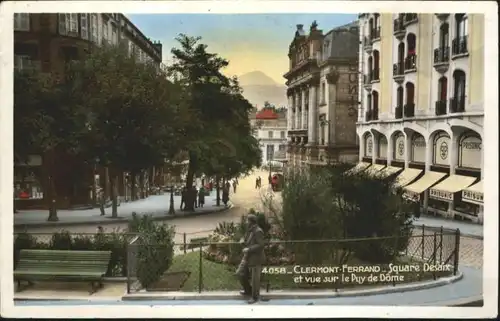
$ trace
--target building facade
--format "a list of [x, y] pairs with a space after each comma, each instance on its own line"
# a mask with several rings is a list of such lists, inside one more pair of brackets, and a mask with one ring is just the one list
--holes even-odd
[[323, 165], [329, 162], [352, 162], [358, 160], [358, 146], [356, 132], [357, 109], [359, 104], [358, 99], [358, 72], [359, 28], [357, 22], [333, 29], [324, 35], [314, 21], [310, 28], [309, 35], [305, 32], [302, 25], [298, 25], [294, 38], [289, 48], [289, 71], [283, 76], [287, 79], [288, 113], [287, 128], [288, 144], [287, 157], [289, 164], [293, 166], [312, 165]]
[[484, 16], [480, 14], [417, 14], [413, 13], [397, 14], [360, 14], [360, 48], [359, 71], [363, 75], [359, 90], [361, 105], [358, 116], [357, 134], [359, 138], [359, 169], [365, 168], [383, 175], [398, 175], [398, 184], [404, 187], [406, 197], [420, 203], [424, 212], [482, 222], [483, 203], [482, 184], [484, 158], [482, 147], [484, 119]]
[[[65, 65], [68, 61], [81, 58], [92, 46], [105, 44], [120, 45], [131, 54], [135, 55], [139, 61], [156, 63], [160, 66], [162, 59], [162, 45], [149, 39], [122, 14], [80, 13], [38, 14], [17, 13], [14, 16], [14, 66], [15, 70], [36, 69], [42, 72], [63, 71]], [[93, 196], [91, 186], [95, 184], [103, 187], [109, 196], [109, 185], [105, 169], [90, 168], [77, 159], [60, 152], [57, 156], [57, 172], [53, 173], [58, 206], [63, 208], [77, 205], [88, 204]], [[47, 206], [46, 200], [48, 181], [48, 174], [44, 164], [44, 155], [32, 155], [28, 161], [14, 166], [14, 197], [17, 208], [43, 208]], [[125, 193], [121, 187], [121, 194]]]
[[254, 128], [254, 136], [258, 139], [262, 153], [262, 165], [265, 166], [281, 167], [284, 156], [286, 156], [287, 132], [287, 110], [282, 110], [268, 109], [264, 108], [254, 114], [254, 118], [252, 121]]

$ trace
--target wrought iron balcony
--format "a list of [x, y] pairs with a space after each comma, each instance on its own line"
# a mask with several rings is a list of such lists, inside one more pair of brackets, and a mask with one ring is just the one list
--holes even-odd
[[373, 28], [371, 31], [371, 36], [370, 34], [371, 41], [372, 43], [376, 41], [380, 40], [380, 27], [376, 27], [378, 28]]
[[370, 82], [378, 82], [380, 81], [379, 74], [380, 69], [374, 69], [372, 70], [371, 70], [369, 74], [370, 74]]
[[435, 101], [435, 114], [436, 116], [445, 115], [447, 114], [447, 101], [445, 100]]
[[406, 32], [406, 31], [405, 27], [403, 23], [403, 19], [397, 18], [399, 19], [395, 19], [393, 23], [393, 32], [394, 36], [400, 40], [405, 36]]
[[403, 117], [403, 107], [401, 106], [396, 106], [395, 109], [395, 118], [398, 119], [402, 119]]
[[461, 36], [463, 37], [459, 37], [452, 40], [452, 58], [453, 58], [459, 55], [464, 55], [468, 54], [468, 36]]
[[449, 67], [450, 54], [449, 53], [449, 46], [445, 46], [447, 47], [440, 47], [435, 49], [434, 52], [434, 64], [433, 62], [434, 67], [439, 73], [443, 73], [447, 71]]
[[404, 63], [402, 62], [398, 62], [394, 64], [393, 65], [393, 78], [396, 82], [401, 83], [404, 79]]
[[413, 103], [406, 103], [408, 104], [404, 105], [404, 117], [406, 118], [410, 118], [415, 116], [415, 104]]
[[406, 26], [410, 24], [414, 23], [418, 21], [418, 14], [414, 13], [407, 13], [403, 16], [404, 21], [404, 25]]
[[465, 106], [466, 96], [458, 96], [450, 99], [450, 112], [453, 113], [460, 113], [465, 112]]
[[417, 67], [416, 65], [417, 63], [417, 55], [415, 54], [413, 54], [406, 57], [404, 63], [404, 68], [406, 73], [416, 71]]
[[370, 38], [365, 36], [363, 39], [363, 46], [364, 50], [368, 53], [371, 53], [373, 48], [371, 39]]

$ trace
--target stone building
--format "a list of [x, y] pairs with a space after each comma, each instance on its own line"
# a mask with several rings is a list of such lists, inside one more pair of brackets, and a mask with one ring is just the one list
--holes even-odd
[[421, 204], [423, 212], [450, 217], [456, 216], [479, 222], [483, 220], [483, 200], [484, 154], [482, 148], [484, 133], [484, 15], [459, 13], [421, 14], [412, 13], [394, 14], [365, 13], [360, 15], [360, 70], [364, 77], [359, 91], [362, 104], [358, 118], [357, 133], [359, 137], [359, 169], [363, 168], [386, 176], [397, 175], [398, 183], [405, 189], [407, 197]]
[[[66, 63], [71, 60], [80, 59], [94, 45], [108, 44], [113, 45], [120, 45], [132, 55], [136, 56], [138, 60], [143, 62], [152, 61], [160, 66], [162, 59], [162, 45], [149, 39], [128, 19], [123, 14], [111, 13], [44, 13], [40, 14], [22, 13], [15, 13], [14, 18], [14, 68], [18, 70], [35, 69], [45, 72], [57, 71], [62, 72]], [[54, 177], [57, 207], [64, 208], [75, 206], [87, 205], [92, 202], [93, 195], [91, 186], [95, 184], [103, 188], [109, 196], [109, 181], [106, 177], [107, 170], [103, 168], [95, 168], [70, 155], [60, 152], [55, 158], [57, 172], [53, 173]], [[48, 175], [45, 161], [47, 155], [38, 155], [34, 154], [26, 162], [14, 164], [14, 196], [16, 208], [47, 208]], [[119, 187], [120, 195], [125, 195], [125, 178], [122, 177]]]
[[287, 80], [288, 112], [287, 128], [288, 134], [288, 161], [291, 166], [301, 166], [305, 164], [323, 165], [329, 162], [352, 162], [358, 159], [358, 148], [356, 132], [356, 125], [358, 105], [358, 68], [359, 32], [358, 21], [333, 29], [325, 34], [318, 28], [317, 23], [313, 22], [307, 35], [302, 25], [298, 25], [288, 53], [290, 63], [289, 70], [284, 76]]

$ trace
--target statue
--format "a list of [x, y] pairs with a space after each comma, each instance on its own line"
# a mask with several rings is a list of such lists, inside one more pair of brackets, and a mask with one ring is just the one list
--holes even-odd
[[314, 20], [311, 25], [310, 30], [313, 31], [311, 30], [316, 30], [318, 26], [317, 22], [315, 21], [317, 20]]

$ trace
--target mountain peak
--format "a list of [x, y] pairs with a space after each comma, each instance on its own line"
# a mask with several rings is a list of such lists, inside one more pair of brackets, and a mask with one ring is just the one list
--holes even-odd
[[261, 71], [251, 71], [253, 72], [246, 73], [238, 77], [241, 86], [252, 86], [256, 85], [261, 86], [278, 85], [274, 80]]

